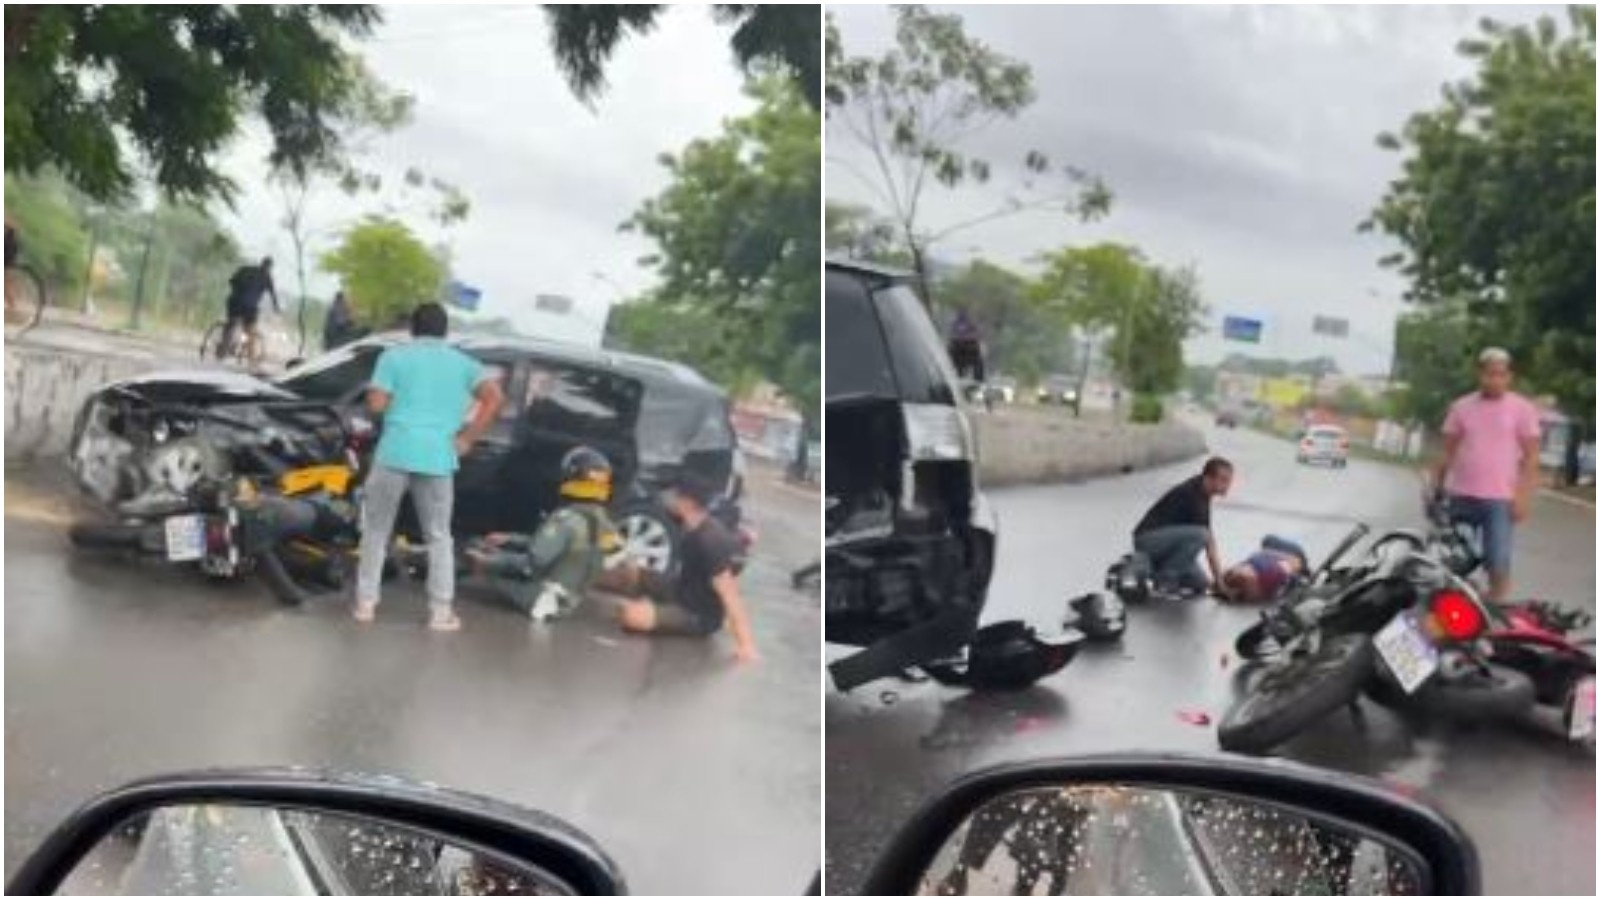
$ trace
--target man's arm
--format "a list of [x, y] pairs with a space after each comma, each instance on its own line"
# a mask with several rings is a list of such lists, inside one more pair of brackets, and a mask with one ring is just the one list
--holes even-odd
[[712, 586], [723, 606], [735, 644], [736, 658], [742, 662], [755, 661], [758, 657], [747, 611], [737, 579], [731, 569], [725, 569], [712, 579]]
[[1461, 434], [1446, 432], [1443, 438], [1443, 447], [1440, 459], [1434, 470], [1433, 488], [1436, 493], [1444, 490], [1448, 473], [1452, 466], [1461, 441]]
[[1517, 523], [1526, 519], [1530, 510], [1532, 497], [1538, 485], [1539, 475], [1539, 457], [1541, 442], [1540, 437], [1524, 437], [1521, 441], [1522, 454], [1517, 492], [1513, 502], [1513, 518]]
[[366, 403], [369, 410], [376, 415], [381, 415], [390, 407], [395, 385], [393, 357], [388, 349], [379, 354], [366, 394]]
[[377, 387], [370, 387], [366, 394], [366, 405], [371, 412], [377, 415], [382, 415], [390, 405], [392, 398], [390, 393]]
[[494, 378], [485, 378], [474, 391], [476, 406], [472, 420], [457, 434], [456, 443], [458, 452], [463, 454], [477, 442], [493, 423], [504, 401], [504, 395], [499, 383]]

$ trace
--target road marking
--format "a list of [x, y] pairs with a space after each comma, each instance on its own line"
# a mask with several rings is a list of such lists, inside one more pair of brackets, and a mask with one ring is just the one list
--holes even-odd
[[1548, 497], [1565, 503], [1592, 511], [1596, 510], [1595, 503], [1554, 490], [1547, 488], [1541, 488], [1539, 492], [1541, 496]]

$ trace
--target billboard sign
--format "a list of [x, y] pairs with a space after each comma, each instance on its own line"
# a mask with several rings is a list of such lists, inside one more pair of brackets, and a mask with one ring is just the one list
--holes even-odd
[[1223, 324], [1223, 338], [1227, 340], [1249, 343], [1260, 343], [1262, 328], [1262, 320], [1236, 316], [1225, 316]]
[[1344, 318], [1318, 315], [1313, 318], [1313, 333], [1330, 337], [1341, 338], [1347, 337], [1349, 333], [1349, 320]]

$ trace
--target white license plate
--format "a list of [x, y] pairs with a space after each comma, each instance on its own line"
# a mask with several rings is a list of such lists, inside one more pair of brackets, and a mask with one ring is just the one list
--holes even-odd
[[1569, 726], [1569, 737], [1573, 740], [1582, 740], [1592, 738], [1596, 732], [1596, 680], [1591, 677], [1583, 680], [1576, 686]]
[[201, 559], [205, 556], [206, 546], [206, 537], [205, 516], [196, 514], [169, 517], [164, 521], [166, 552], [168, 561], [192, 561]]
[[1405, 693], [1411, 694], [1439, 668], [1439, 653], [1423, 632], [1410, 611], [1402, 611], [1375, 635], [1374, 644], [1380, 656]]

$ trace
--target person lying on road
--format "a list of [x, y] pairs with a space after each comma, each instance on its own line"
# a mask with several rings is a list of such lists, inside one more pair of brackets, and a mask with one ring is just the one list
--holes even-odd
[[481, 543], [466, 549], [473, 574], [485, 578], [489, 585], [537, 622], [568, 614], [575, 609], [606, 566], [606, 558], [621, 552], [622, 541], [605, 508], [612, 496], [612, 467], [603, 453], [582, 445], [568, 452], [563, 459], [559, 492], [564, 504], [547, 517], [532, 536], [500, 533], [487, 535]]
[[1227, 569], [1219, 581], [1218, 599], [1246, 603], [1265, 603], [1277, 600], [1294, 581], [1310, 571], [1305, 552], [1297, 543], [1269, 534], [1263, 540], [1259, 549], [1240, 562]]
[[664, 496], [666, 507], [682, 526], [682, 566], [675, 581], [653, 571], [625, 563], [601, 573], [595, 588], [625, 597], [617, 612], [622, 628], [636, 633], [685, 635], [707, 637], [728, 626], [735, 643], [735, 656], [741, 663], [758, 660], [748, 612], [739, 586], [737, 568], [739, 541], [707, 510], [715, 489], [690, 472], [684, 472]]
[[[1158, 590], [1203, 594], [1223, 572], [1211, 523], [1211, 504], [1214, 497], [1226, 495], [1232, 483], [1233, 465], [1219, 456], [1206, 460], [1201, 473], [1170, 489], [1150, 508], [1135, 527], [1133, 534], [1134, 549], [1149, 558]], [[1201, 570], [1196, 558], [1204, 550], [1211, 575]]]

